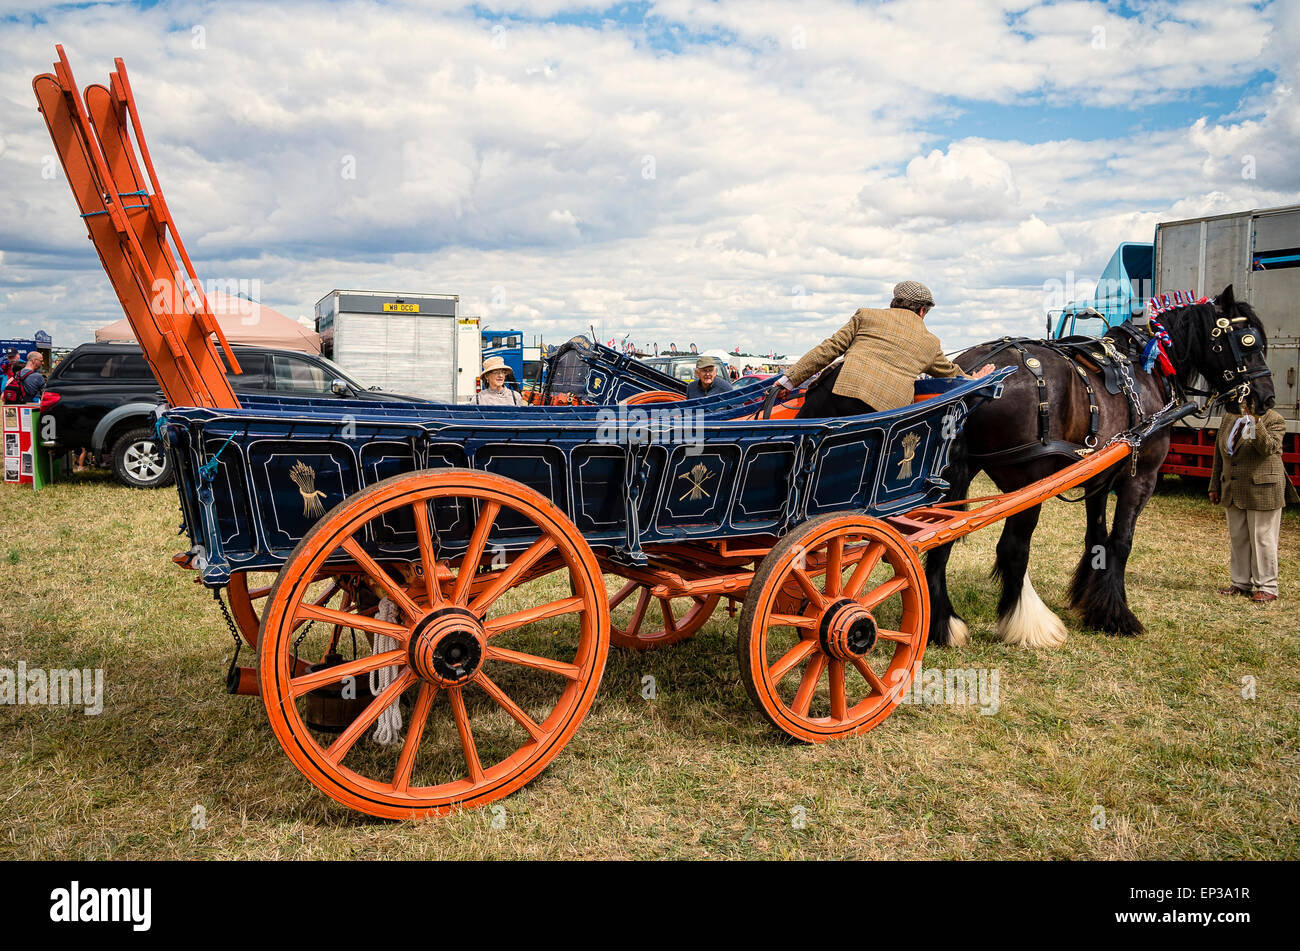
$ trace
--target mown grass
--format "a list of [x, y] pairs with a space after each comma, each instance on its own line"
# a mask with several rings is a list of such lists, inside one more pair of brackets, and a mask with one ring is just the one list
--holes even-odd
[[[1140, 522], [1127, 585], [1133, 607], [1149, 628], [1145, 637], [1123, 640], [1084, 632], [1063, 607], [1066, 588], [1082, 539], [1082, 508], [1053, 502], [1044, 511], [1030, 568], [1047, 605], [1065, 614], [1072, 636], [1061, 650], [1029, 653], [992, 640], [996, 591], [987, 578], [997, 530], [971, 536], [953, 558], [953, 596], [974, 634], [967, 648], [927, 650], [926, 667], [997, 668], [1001, 703], [993, 717], [966, 706], [906, 705], [866, 736], [815, 747], [788, 744], [754, 711], [738, 678], [733, 621], [721, 607], [697, 638], [646, 656], [612, 649], [599, 697], [579, 732], [541, 777], [502, 803], [504, 815], [480, 809], [416, 823], [391, 823], [350, 812], [315, 790], [292, 768], [268, 728], [260, 700], [223, 693], [230, 640], [210, 595], [168, 559], [184, 547], [174, 491], [133, 492], [92, 474], [36, 494], [7, 485], [0, 492], [4, 605], [0, 667], [104, 668], [106, 706], [99, 717], [68, 708], [0, 706], [0, 855], [9, 858], [696, 858], [711, 857], [1300, 858], [1300, 735], [1300, 512], [1289, 510], [1283, 522], [1282, 601], [1265, 608], [1212, 593], [1226, 581], [1227, 532], [1220, 511], [1178, 482], [1152, 502]], [[642, 699], [642, 677], [655, 677], [657, 700]], [[205, 812], [206, 829], [191, 828], [196, 806]], [[1254, 699], [1241, 696], [1246, 677], [1255, 679]]]

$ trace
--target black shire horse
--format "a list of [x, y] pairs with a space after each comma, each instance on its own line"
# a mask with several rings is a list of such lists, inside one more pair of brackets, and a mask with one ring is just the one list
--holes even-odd
[[[969, 416], [944, 476], [952, 483], [949, 499], [965, 498], [971, 479], [983, 469], [1003, 493], [1017, 489], [1077, 461], [1076, 446], [1097, 445], [1132, 426], [1130, 401], [1124, 392], [1109, 393], [1096, 364], [1085, 356], [1069, 361], [1067, 349], [1020, 340], [1024, 353], [999, 341], [982, 344], [966, 351], [955, 361], [967, 371], [991, 361], [998, 367], [1017, 366], [1001, 398], [984, 403]], [[1129, 324], [1106, 333], [1118, 353], [1130, 355], [1129, 378], [1144, 415], [1156, 412], [1175, 394], [1184, 395], [1199, 372], [1220, 400], [1251, 394], [1259, 406], [1272, 406], [1274, 390], [1263, 359], [1267, 341], [1261, 321], [1247, 303], [1235, 300], [1231, 284], [1213, 302], [1183, 306], [1159, 316], [1172, 342], [1166, 350], [1174, 369], [1173, 391], [1159, 374], [1143, 372], [1140, 347], [1148, 335]], [[1167, 429], [1146, 440], [1137, 457], [1135, 474], [1128, 458], [1085, 484], [1087, 524], [1084, 547], [1070, 590], [1070, 602], [1089, 629], [1120, 635], [1137, 635], [1145, 629], [1127, 605], [1124, 576], [1137, 518], [1152, 493], [1170, 441]], [[1006, 519], [997, 547], [993, 576], [1002, 579], [997, 632], [1004, 641], [1027, 647], [1056, 647], [1065, 642], [1066, 626], [1043, 602], [1031, 584], [1027, 570], [1031, 542], [1041, 505]], [[931, 597], [930, 643], [955, 646], [965, 643], [968, 627], [953, 611], [945, 580], [951, 545], [930, 552], [926, 568]], [[1096, 439], [1090, 438], [1091, 412], [1085, 377], [1092, 387], [1097, 413]], [[1117, 498], [1112, 528], [1105, 523], [1109, 484]], [[1047, 402], [1047, 447], [1040, 438], [1040, 402]], [[1046, 387], [1040, 387], [1031, 367], [1036, 359]]]

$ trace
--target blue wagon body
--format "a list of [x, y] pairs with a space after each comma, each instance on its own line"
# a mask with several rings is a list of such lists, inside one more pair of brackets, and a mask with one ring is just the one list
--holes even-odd
[[[278, 568], [323, 512], [343, 499], [392, 475], [432, 468], [468, 468], [501, 475], [535, 489], [565, 512], [589, 544], [631, 564], [644, 562], [644, 546], [659, 543], [781, 536], [791, 526], [823, 512], [857, 509], [881, 517], [937, 501], [948, 486], [942, 477], [949, 451], [971, 406], [1000, 392], [1000, 377], [955, 381], [942, 394], [896, 411], [833, 420], [729, 420], [727, 416], [754, 412], [744, 401], [723, 401], [716, 415], [690, 402], [643, 408], [539, 407], [522, 410], [284, 399], [250, 400], [241, 410], [177, 408], [164, 412], [159, 427], [173, 452], [186, 528], [202, 559], [204, 583], [223, 586], [234, 571]], [[389, 537], [369, 539], [375, 557], [401, 559], [413, 554], [413, 528], [393, 525]], [[453, 549], [466, 542], [471, 519], [441, 514], [437, 526], [440, 543]], [[494, 539], [509, 548], [525, 545], [531, 540], [502, 528]], [[294, 474], [309, 474], [309, 492]]]

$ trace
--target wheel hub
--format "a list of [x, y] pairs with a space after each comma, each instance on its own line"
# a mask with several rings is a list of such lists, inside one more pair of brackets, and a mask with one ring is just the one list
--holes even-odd
[[877, 638], [877, 627], [871, 612], [851, 599], [841, 599], [831, 604], [823, 611], [818, 630], [821, 645], [825, 653], [840, 660], [849, 661], [864, 656], [873, 648]]
[[445, 607], [427, 614], [416, 627], [409, 642], [408, 653], [412, 669], [423, 679], [442, 687], [458, 686], [470, 682], [479, 672], [486, 650], [486, 637], [481, 622], [473, 613], [462, 607]]

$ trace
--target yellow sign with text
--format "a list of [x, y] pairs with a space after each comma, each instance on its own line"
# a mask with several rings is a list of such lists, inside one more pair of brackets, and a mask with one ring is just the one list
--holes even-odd
[[408, 313], [419, 313], [419, 304], [397, 303], [383, 303], [383, 312]]

